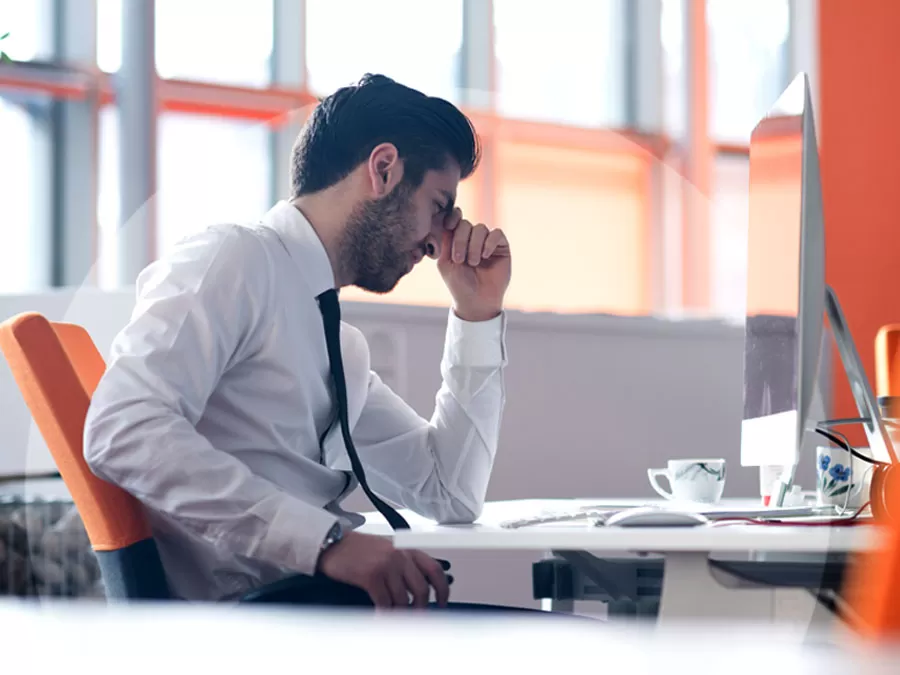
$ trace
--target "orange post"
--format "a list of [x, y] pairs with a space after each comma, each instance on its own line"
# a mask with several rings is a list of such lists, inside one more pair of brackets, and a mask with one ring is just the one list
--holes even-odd
[[[897, 217], [900, 212], [900, 129], [896, 117], [900, 96], [896, 66], [900, 59], [900, 43], [897, 39], [897, 28], [900, 24], [900, 4], [894, 0], [868, 0], [864, 2], [819, 1], [820, 89], [819, 104], [823, 194], [827, 243], [826, 278], [840, 298], [869, 380], [875, 382], [879, 393], [895, 391], [890, 341], [875, 343], [880, 328], [900, 318], [900, 295], [897, 288], [897, 265], [900, 236]], [[900, 486], [894, 465], [877, 480], [883, 484], [885, 506], [890, 516], [880, 519], [880, 549], [860, 557], [849, 572], [847, 595], [862, 635], [881, 640], [900, 640], [900, 516]], [[834, 417], [857, 415], [847, 378], [837, 377], [833, 385]], [[876, 358], [880, 359], [882, 376], [876, 379]], [[842, 372], [838, 361], [834, 372]]]

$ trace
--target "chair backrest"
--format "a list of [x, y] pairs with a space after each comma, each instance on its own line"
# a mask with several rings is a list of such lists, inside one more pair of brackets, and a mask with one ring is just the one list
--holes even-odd
[[91, 545], [97, 556], [108, 599], [161, 599], [170, 597], [161, 561], [146, 516], [140, 503], [126, 491], [99, 478], [88, 467], [83, 454], [84, 425], [91, 398], [105, 370], [105, 363], [87, 331], [74, 324], [51, 322], [38, 313], [28, 312], [13, 317], [0, 324], [0, 347], [35, 422], [46, 443], [85, 526]]

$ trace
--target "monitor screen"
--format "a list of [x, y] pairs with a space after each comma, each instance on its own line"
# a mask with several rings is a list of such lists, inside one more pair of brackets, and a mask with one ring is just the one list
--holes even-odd
[[[744, 351], [742, 462], [746, 464], [791, 464], [798, 441], [799, 381], [801, 367], [798, 359], [801, 282], [801, 242], [803, 234], [803, 176], [805, 81], [797, 77], [752, 132], [750, 146], [750, 167], [745, 340]], [[746, 461], [753, 456], [759, 461]]]

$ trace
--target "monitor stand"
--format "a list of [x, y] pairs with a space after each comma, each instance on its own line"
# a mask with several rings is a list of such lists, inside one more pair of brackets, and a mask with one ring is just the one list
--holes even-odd
[[[830, 286], [826, 286], [825, 303], [825, 310], [837, 346], [841, 364], [846, 375], [865, 431], [871, 453], [874, 459], [897, 464], [897, 457], [884, 423], [850, 331], [835, 292]], [[783, 506], [784, 499], [794, 480], [796, 466], [792, 465], [785, 474], [774, 504], [779, 507]]]

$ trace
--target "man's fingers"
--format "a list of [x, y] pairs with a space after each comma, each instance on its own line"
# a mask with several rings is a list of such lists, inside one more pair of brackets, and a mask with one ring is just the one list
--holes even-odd
[[468, 251], [469, 241], [473, 226], [469, 221], [462, 219], [453, 231], [452, 248], [452, 261], [458, 264], [463, 262], [466, 258]]
[[453, 233], [447, 230], [442, 233], [441, 249], [438, 261], [445, 263], [451, 261], [452, 247]]
[[436, 597], [436, 601], [439, 606], [445, 606], [449, 598], [449, 584], [441, 564], [426, 554], [419, 551], [414, 551], [412, 555], [418, 567], [435, 590]]
[[417, 608], [423, 608], [427, 607], [430, 597], [430, 588], [425, 576], [418, 566], [414, 559], [411, 555], [407, 560], [404, 569], [404, 578], [407, 587], [412, 594], [413, 598], [413, 606]]
[[503, 231], [499, 229], [491, 230], [486, 237], [482, 251], [482, 259], [490, 258], [495, 252], [501, 252], [505, 249], [508, 251], [509, 246], [508, 241]]
[[473, 225], [469, 220], [461, 219], [453, 231], [444, 230], [439, 262], [461, 264], [465, 263], [473, 267], [478, 266], [483, 261], [496, 255], [503, 256], [509, 256], [509, 243], [504, 232], [499, 229], [490, 230], [483, 224]]
[[470, 237], [468, 249], [468, 264], [472, 266], [476, 266], [481, 262], [483, 249], [490, 230], [483, 224], [478, 224], [472, 230]]
[[387, 587], [383, 581], [376, 580], [368, 591], [369, 595], [376, 607], [383, 608], [388, 608], [392, 606], [391, 595]]
[[391, 567], [386, 576], [385, 582], [390, 595], [391, 602], [394, 607], [407, 607], [409, 604], [409, 598], [407, 590], [407, 586], [404, 579], [404, 572], [401, 565], [397, 565]]

